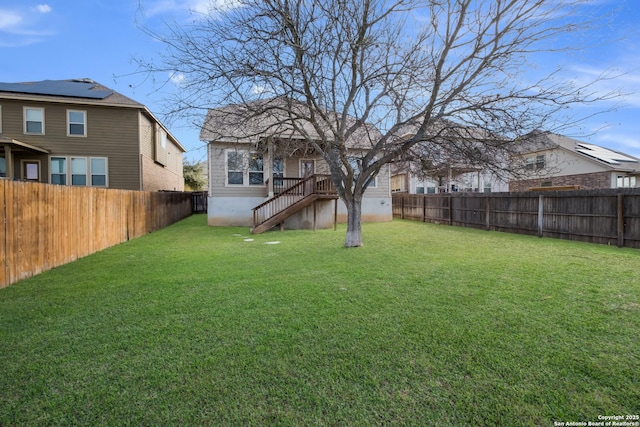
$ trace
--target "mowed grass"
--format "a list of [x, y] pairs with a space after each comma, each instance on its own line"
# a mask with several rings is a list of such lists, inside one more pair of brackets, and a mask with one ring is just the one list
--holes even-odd
[[551, 425], [555, 422], [598, 421], [598, 415], [640, 414], [640, 251], [588, 244], [404, 221], [363, 225], [364, 248], [343, 249], [344, 230], [270, 232], [250, 237], [246, 228], [209, 228], [200, 214], [160, 231], [98, 253], [0, 290], [0, 425]]

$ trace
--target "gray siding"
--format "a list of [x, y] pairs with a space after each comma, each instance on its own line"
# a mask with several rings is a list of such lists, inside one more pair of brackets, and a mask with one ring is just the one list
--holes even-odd
[[[266, 186], [226, 186], [225, 150], [230, 149], [249, 150], [251, 145], [214, 143], [216, 144], [209, 144], [208, 150], [209, 158], [209, 196], [267, 197], [267, 191]], [[300, 177], [300, 159], [315, 160], [315, 173], [320, 174], [329, 174], [329, 169], [327, 164], [321, 157], [317, 156], [313, 157], [306, 156], [304, 157], [289, 157], [285, 159], [285, 177], [294, 178]], [[385, 165], [376, 178], [376, 187], [371, 187], [365, 192], [364, 197], [369, 198], [391, 197], [390, 184], [390, 169], [388, 165]], [[265, 164], [265, 180], [268, 175]]]

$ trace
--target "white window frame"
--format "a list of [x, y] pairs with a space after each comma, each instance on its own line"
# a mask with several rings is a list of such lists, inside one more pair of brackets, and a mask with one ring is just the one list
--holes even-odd
[[[349, 161], [354, 171], [354, 183], [357, 178], [358, 178], [360, 173], [359, 166], [359, 161], [362, 159], [355, 157], [349, 157]], [[370, 188], [376, 188], [377, 186], [377, 176], [373, 176], [373, 177], [370, 182], [365, 189]]]
[[[109, 184], [108, 175], [108, 157], [89, 157], [88, 174], [89, 184], [87, 185], [94, 187], [108, 188]], [[100, 173], [94, 173], [93, 169], [92, 160], [104, 160], [104, 174]], [[93, 185], [93, 176], [104, 176], [104, 181], [105, 181], [104, 185]]]
[[[88, 186], [89, 167], [87, 163], [87, 157], [70, 156], [69, 161], [69, 176], [70, 180], [68, 181], [70, 186]], [[82, 174], [78, 173], [74, 173], [74, 161], [79, 161], [77, 160], [83, 161], [84, 167], [84, 173]], [[84, 176], [84, 184], [78, 184], [74, 183], [74, 176]]]
[[[258, 153], [247, 150], [226, 149], [224, 151], [225, 173], [225, 186], [232, 187], [265, 187], [266, 185], [265, 175], [266, 173], [264, 161], [264, 156], [260, 155], [262, 158], [262, 171], [250, 170], [250, 163], [252, 155], [258, 155]], [[229, 170], [229, 153], [236, 153], [240, 155], [242, 160], [242, 170]], [[242, 172], [242, 184], [229, 183], [229, 172]], [[262, 173], [262, 184], [251, 184], [250, 179], [250, 174], [258, 173]]]
[[[24, 134], [33, 135], [45, 135], [45, 109], [42, 107], [32, 107], [25, 106], [23, 109], [23, 130]], [[28, 132], [27, 125], [27, 110], [39, 110], [41, 113], [41, 128], [42, 126], [41, 132]]]
[[[67, 137], [87, 137], [87, 112], [83, 110], [67, 110]], [[82, 123], [83, 129], [83, 134], [75, 134], [71, 133], [71, 125], [77, 125]], [[83, 118], [83, 123], [77, 122], [71, 122], [71, 113], [78, 113], [82, 114]]]
[[[49, 159], [49, 183], [54, 184], [53, 179], [53, 175], [63, 175], [65, 180], [64, 184], [56, 183], [56, 185], [68, 185], [67, 182], [67, 173], [68, 167], [67, 163], [68, 163], [67, 157], [63, 156], [50, 156]], [[64, 161], [64, 173], [65, 174], [56, 172], [55, 174], [53, 172], [52, 163], [53, 159], [63, 159]]]
[[[27, 159], [23, 159], [20, 161], [21, 175], [21, 179], [25, 181], [29, 181], [38, 182], [40, 181], [41, 173], [41, 164], [40, 160]], [[35, 177], [28, 175], [33, 171], [27, 166], [35, 166], [35, 172], [36, 176]]]
[[617, 188], [635, 188], [636, 186], [637, 181], [635, 176], [627, 175], [618, 175], [617, 178]]
[[[54, 175], [52, 167], [51, 167], [53, 159], [64, 159], [64, 173], [55, 173], [55, 175], [63, 175], [65, 180], [64, 184], [58, 184], [60, 185], [93, 187], [108, 188], [109, 184], [108, 161], [108, 157], [71, 156], [57, 155], [49, 157], [49, 182], [53, 183], [52, 175]], [[73, 184], [73, 167], [72, 165], [73, 161], [78, 159], [83, 159], [85, 162], [85, 184]], [[92, 160], [104, 160], [105, 173], [94, 173], [92, 169]], [[104, 175], [105, 185], [93, 185], [93, 176], [103, 176]]]
[[2, 115], [2, 105], [0, 105], [0, 135], [2, 132], [2, 122], [3, 124]]

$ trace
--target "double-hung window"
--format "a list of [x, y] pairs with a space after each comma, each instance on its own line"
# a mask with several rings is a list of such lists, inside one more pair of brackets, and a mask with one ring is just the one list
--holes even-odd
[[68, 110], [67, 113], [67, 135], [77, 137], [87, 137], [86, 125], [87, 117], [86, 111]]
[[92, 157], [90, 160], [91, 182], [91, 186], [107, 187], [107, 158], [96, 158]]
[[66, 177], [67, 175], [66, 157], [51, 157], [50, 164], [50, 170], [51, 178], [50, 180], [51, 184], [67, 185]]
[[249, 164], [249, 185], [264, 185], [264, 164], [262, 156], [254, 153], [250, 155]]
[[62, 185], [87, 186], [108, 187], [108, 177], [107, 158], [99, 157], [69, 157], [58, 156], [50, 158], [50, 183]]
[[226, 155], [227, 165], [227, 184], [234, 185], [244, 185], [243, 157], [243, 152], [239, 151], [227, 151], [227, 157]]
[[83, 157], [77, 158], [72, 156], [71, 161], [71, 185], [78, 186], [87, 186], [87, 159]]
[[24, 107], [24, 134], [36, 134], [43, 135], [45, 132], [44, 112], [44, 108]]
[[264, 185], [264, 161], [262, 155], [241, 150], [227, 150], [225, 155], [226, 163], [226, 185]]
[[[353, 169], [354, 173], [354, 183], [358, 178], [360, 174], [360, 163], [357, 158], [350, 158], [349, 161], [350, 164]], [[365, 188], [375, 188], [376, 186], [376, 177], [373, 177]]]

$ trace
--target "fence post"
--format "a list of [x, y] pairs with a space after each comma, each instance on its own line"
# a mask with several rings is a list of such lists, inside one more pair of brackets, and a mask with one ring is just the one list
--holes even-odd
[[623, 247], [624, 245], [624, 193], [617, 193], [617, 230], [618, 238], [617, 247]]
[[453, 221], [452, 202], [452, 195], [449, 195], [448, 197], [448, 201], [449, 219], [449, 225], [452, 225]]
[[423, 196], [423, 204], [422, 221], [425, 222], [426, 222], [426, 213], [427, 195]]
[[486, 230], [489, 231], [490, 229], [490, 201], [491, 197], [486, 195], [485, 200], [485, 222]]
[[400, 196], [401, 202], [401, 219], [405, 219], [404, 208], [404, 200], [405, 196], [403, 195]]
[[539, 194], [538, 209], [538, 237], [543, 237], [543, 196]]

